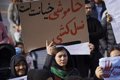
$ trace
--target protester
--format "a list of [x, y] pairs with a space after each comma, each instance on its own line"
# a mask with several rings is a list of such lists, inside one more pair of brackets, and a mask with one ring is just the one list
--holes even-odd
[[[120, 47], [116, 45], [117, 46], [114, 46], [110, 49], [109, 56], [112, 57], [120, 56]], [[103, 72], [104, 69], [102, 67], [98, 66], [96, 69], [95, 73], [97, 77], [97, 78], [102, 79], [103, 79], [103, 75], [104, 77]]]
[[39, 69], [41, 70], [37, 69], [32, 69], [28, 72], [27, 79], [28, 80], [53, 80], [51, 76], [51, 75], [50, 71], [49, 71], [45, 69]]
[[66, 49], [63, 47], [55, 47], [55, 44], [54, 46], [52, 41], [49, 45], [47, 40], [46, 42], [46, 47], [48, 55], [47, 55], [45, 64], [44, 65], [44, 69], [50, 70], [51, 74], [52, 72], [53, 80], [63, 80], [67, 77], [73, 75], [80, 75], [77, 69], [75, 68], [74, 67], [73, 63], [71, 62], [73, 62], [70, 54], [67, 49]]
[[27, 75], [28, 70], [28, 66], [26, 61], [25, 58], [21, 55], [14, 55], [11, 59], [10, 67], [11, 69], [11, 77], [9, 78], [14, 78], [23, 76]]
[[92, 12], [91, 16], [97, 19], [101, 22], [101, 20], [103, 13], [106, 9], [106, 8], [105, 4], [103, 0], [93, 0], [92, 7]]
[[24, 48], [24, 44], [21, 42], [17, 42], [16, 45], [15, 50], [16, 48], [16, 54], [19, 55], [23, 55], [25, 58], [27, 62], [28, 66], [28, 71], [30, 69], [34, 69], [33, 60], [31, 56], [30, 57], [29, 53], [26, 53]]
[[103, 48], [108, 51], [107, 52], [109, 52], [109, 50], [110, 50], [112, 46], [116, 45], [120, 45], [120, 44], [117, 44], [115, 38], [115, 37], [111, 23], [112, 19], [113, 20], [111, 15], [106, 11], [104, 12], [105, 16], [104, 14], [101, 22], [104, 29], [105, 35], [103, 39]]
[[99, 38], [100, 40], [103, 36], [103, 29], [100, 22], [96, 19], [92, 17], [91, 16], [92, 11], [92, 7], [90, 3], [90, 1], [85, 0], [85, 8], [87, 19], [88, 31], [89, 35], [89, 39], [90, 43], [91, 43], [93, 44], [95, 48], [94, 49], [91, 53], [90, 55], [78, 55], [76, 56], [77, 68], [79, 70], [82, 77], [85, 78], [89, 76], [92, 77], [94, 77], [95, 73], [95, 70], [98, 65], [99, 59], [100, 58], [102, 57], [101, 53], [99, 51]]

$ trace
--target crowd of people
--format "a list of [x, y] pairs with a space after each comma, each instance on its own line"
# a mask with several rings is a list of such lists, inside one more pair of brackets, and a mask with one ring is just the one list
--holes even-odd
[[[105, 5], [104, 0], [85, 0], [85, 9], [87, 21], [90, 44], [89, 45], [90, 51], [90, 55], [70, 55], [69, 51], [64, 47], [57, 47], [51, 40], [50, 44], [47, 40], [46, 43], [46, 47], [47, 55], [46, 60], [42, 69], [35, 69], [33, 61], [33, 59], [28, 52], [25, 52], [24, 45], [23, 41], [22, 43], [21, 32], [22, 28], [20, 21], [20, 17], [18, 13], [17, 6], [18, 3], [22, 3], [23, 1], [27, 2], [29, 0], [11, 0], [11, 3], [9, 4], [8, 11], [8, 20], [10, 24], [10, 25], [9, 29], [8, 27], [6, 28], [3, 23], [1, 13], [0, 16], [0, 44], [8, 44], [14, 47], [13, 53], [15, 50], [15, 55], [12, 56], [10, 62], [9, 66], [8, 66], [10, 70], [10, 75], [6, 77], [7, 76], [0, 76], [0, 80], [3, 80], [15, 78], [23, 76], [27, 76], [27, 80], [102, 80], [104, 76], [103, 71], [104, 69], [100, 66], [99, 65], [99, 59], [106, 56], [111, 57], [113, 57], [120, 56], [120, 48], [119, 44], [116, 43], [114, 34], [112, 29], [111, 20], [112, 22], [112, 17], [108, 12]], [[2, 48], [0, 48], [0, 49], [4, 49]], [[2, 74], [1, 71], [0, 74]]]

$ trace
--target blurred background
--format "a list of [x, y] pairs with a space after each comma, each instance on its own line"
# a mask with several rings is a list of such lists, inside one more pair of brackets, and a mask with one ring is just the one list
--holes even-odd
[[5, 26], [9, 26], [9, 24], [7, 18], [7, 10], [10, 0], [0, 0], [0, 11], [2, 15], [3, 22]]

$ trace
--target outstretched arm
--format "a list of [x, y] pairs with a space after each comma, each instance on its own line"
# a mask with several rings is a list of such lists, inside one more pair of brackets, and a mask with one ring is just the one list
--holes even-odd
[[56, 52], [55, 49], [55, 44], [54, 46], [53, 42], [48, 43], [48, 41], [46, 41], [46, 47], [47, 55], [45, 63], [43, 68], [46, 69], [50, 70], [51, 64], [52, 64], [53, 56], [54, 56]]

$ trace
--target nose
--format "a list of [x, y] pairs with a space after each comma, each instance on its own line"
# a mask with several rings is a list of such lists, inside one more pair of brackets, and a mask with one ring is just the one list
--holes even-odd
[[64, 60], [66, 58], [63, 56], [62, 55], [61, 60]]
[[25, 67], [22, 65], [20, 65], [19, 68], [22, 69]]

